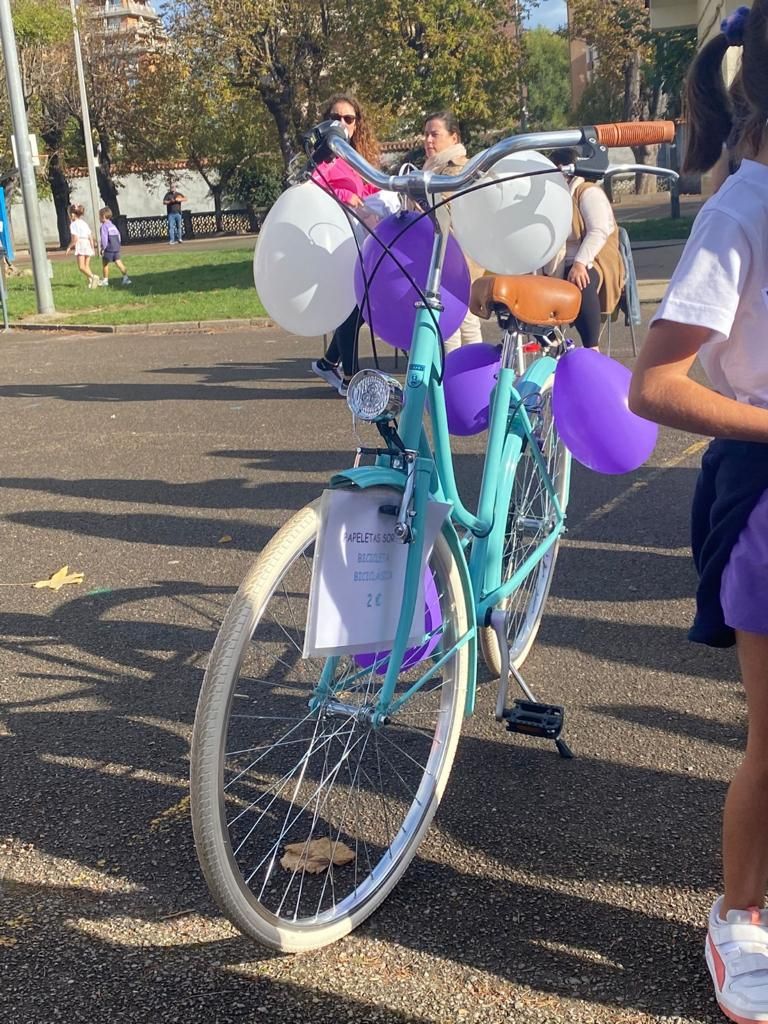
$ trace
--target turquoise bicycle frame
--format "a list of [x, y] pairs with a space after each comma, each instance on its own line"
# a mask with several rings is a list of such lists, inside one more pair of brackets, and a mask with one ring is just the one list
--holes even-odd
[[[411, 529], [401, 613], [372, 722], [379, 726], [423, 686], [460, 647], [470, 644], [470, 666], [465, 713], [471, 715], [475, 703], [478, 627], [487, 625], [492, 608], [512, 594], [556, 542], [564, 528], [565, 516], [540, 449], [533, 439], [525, 402], [534, 398], [555, 369], [556, 359], [546, 355], [535, 360], [521, 377], [513, 369], [509, 343], [505, 347], [496, 383], [491, 396], [488, 436], [477, 514], [465, 509], [456, 485], [444, 395], [440, 381], [441, 366], [437, 314], [433, 308], [418, 309], [406, 372], [405, 401], [397, 430], [409, 460], [397, 449], [378, 457], [374, 465], [354, 467], [333, 477], [329, 486], [365, 488], [384, 485], [405, 492], [408, 472], [413, 476], [410, 504]], [[423, 559], [423, 521], [429, 499], [452, 503], [452, 513], [442, 528], [460, 573], [470, 628], [446, 650], [439, 646], [417, 682], [394, 700], [397, 681], [415, 611]], [[527, 441], [553, 505], [555, 520], [549, 532], [507, 581], [501, 581], [507, 515], [517, 463]], [[329, 658], [315, 694], [318, 700], [331, 693], [337, 658]], [[429, 404], [434, 441], [431, 447], [424, 426], [424, 411]], [[468, 561], [456, 527], [467, 530], [471, 539]], [[433, 280], [439, 280], [439, 246], [433, 256]], [[346, 675], [344, 687], [352, 681]]]

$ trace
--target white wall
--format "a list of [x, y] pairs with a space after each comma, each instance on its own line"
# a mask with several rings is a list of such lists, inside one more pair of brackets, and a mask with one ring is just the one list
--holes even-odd
[[[128, 174], [118, 178], [122, 186], [118, 191], [121, 213], [129, 217], [164, 215], [165, 209], [162, 199], [168, 188], [166, 174], [160, 174], [147, 183], [140, 175]], [[208, 188], [200, 175], [194, 172], [184, 170], [175, 172], [174, 180], [178, 188], [188, 199], [183, 208], [193, 212], [214, 211], [213, 201], [208, 194]], [[53, 200], [48, 199], [39, 201], [45, 242], [58, 245], [58, 234]], [[14, 243], [18, 247], [27, 247], [26, 223], [20, 194], [12, 206], [11, 215]], [[71, 179], [72, 192], [71, 201], [82, 204], [86, 209], [86, 218], [92, 226], [90, 191], [87, 177]], [[105, 204], [98, 195], [100, 208]]]

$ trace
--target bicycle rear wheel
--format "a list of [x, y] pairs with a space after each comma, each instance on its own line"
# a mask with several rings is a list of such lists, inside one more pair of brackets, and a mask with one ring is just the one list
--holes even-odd
[[[288, 951], [308, 950], [328, 944], [352, 930], [382, 902], [409, 864], [436, 810], [451, 769], [464, 713], [470, 643], [463, 646], [381, 727], [373, 728], [366, 712], [376, 704], [383, 676], [348, 656], [337, 659], [333, 698], [324, 698], [316, 711], [308, 707], [326, 659], [302, 657], [313, 553], [319, 521], [316, 504], [297, 512], [268, 545], [238, 590], [217, 637], [203, 683], [194, 727], [191, 757], [192, 820], [198, 856], [210, 890], [225, 915], [240, 930], [271, 947]], [[447, 540], [441, 534], [428, 561], [440, 603], [439, 642], [432, 659], [449, 650], [467, 631], [468, 619], [460, 575]], [[400, 671], [395, 697], [404, 693], [434, 662], [430, 659]]]
[[[557, 525], [554, 505], [528, 445], [525, 442], [514, 472], [505, 533], [502, 573], [502, 581], [509, 580], [526, 559]], [[519, 669], [529, 654], [539, 629], [554, 573], [560, 541], [559, 537], [516, 590], [499, 607], [507, 611], [507, 640], [510, 651], [510, 663]], [[562, 511], [566, 511], [570, 476], [570, 455], [558, 435], [552, 412], [552, 390], [554, 379], [554, 373], [541, 385], [537, 406], [530, 405], [528, 412], [534, 438], [543, 457]], [[488, 669], [496, 676], [501, 672], [501, 661], [497, 635], [492, 628], [484, 628], [479, 631], [481, 648]]]

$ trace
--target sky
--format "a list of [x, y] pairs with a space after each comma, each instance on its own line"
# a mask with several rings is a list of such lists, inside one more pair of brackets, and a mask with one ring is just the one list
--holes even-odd
[[532, 10], [526, 22], [531, 27], [541, 26], [553, 30], [565, 25], [567, 20], [566, 0], [541, 0], [538, 6]]

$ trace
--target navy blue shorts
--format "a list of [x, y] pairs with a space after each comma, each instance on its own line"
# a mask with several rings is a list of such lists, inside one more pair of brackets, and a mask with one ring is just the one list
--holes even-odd
[[716, 647], [729, 647], [735, 643], [735, 630], [726, 621], [721, 598], [723, 574], [754, 509], [768, 488], [768, 444], [715, 439], [704, 454], [692, 505], [691, 536], [693, 555], [699, 577], [696, 599], [696, 614], [689, 636], [690, 640]]
[[113, 263], [120, 260], [121, 251], [120, 248], [111, 248], [111, 247], [104, 250], [102, 254], [102, 260], [106, 263]]

